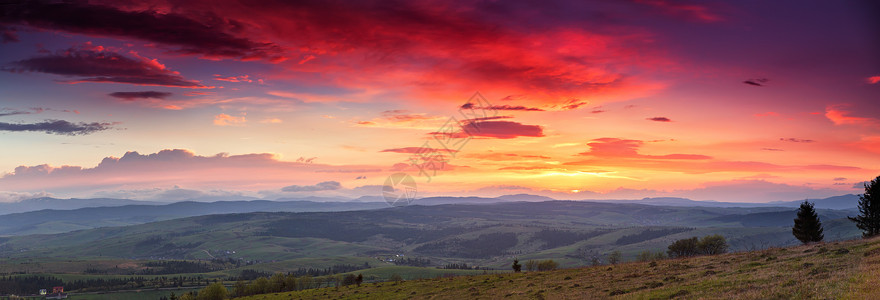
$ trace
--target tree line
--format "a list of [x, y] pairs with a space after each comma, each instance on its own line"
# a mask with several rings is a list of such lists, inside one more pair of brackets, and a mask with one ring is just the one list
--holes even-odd
[[31, 294], [35, 293], [41, 289], [45, 289], [57, 286], [64, 286], [65, 290], [72, 291], [86, 292], [93, 291], [105, 291], [138, 288], [149, 287], [173, 287], [194, 286], [209, 282], [204, 282], [201, 276], [191, 276], [161, 277], [149, 278], [138, 276], [119, 278], [102, 278], [82, 279], [66, 281], [54, 276], [33, 275], [31, 276], [10, 276], [0, 277], [0, 292], [12, 294]]

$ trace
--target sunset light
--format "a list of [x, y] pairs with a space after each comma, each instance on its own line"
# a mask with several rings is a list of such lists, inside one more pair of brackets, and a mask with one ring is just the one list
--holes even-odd
[[[823, 2], [795, 8], [783, 2], [600, 1], [545, 3], [480, 2], [442, 3], [419, 1], [384, 5], [377, 2], [291, 4], [273, 1], [250, 6], [236, 1], [208, 1], [121, 3], [97, 2], [33, 2], [4, 8], [0, 108], [0, 173], [0, 199], [5, 202], [40, 195], [165, 200], [171, 194], [273, 198], [305, 195], [282, 188], [337, 182], [334, 188], [310, 190], [307, 194], [346, 198], [381, 195], [380, 187], [390, 174], [402, 170], [417, 178], [420, 196], [459, 195], [497, 196], [515, 192], [549, 196], [560, 199], [630, 199], [659, 196], [741, 202], [757, 202], [822, 197], [858, 192], [860, 183], [880, 172], [880, 113], [876, 21], [858, 7]], [[464, 147], [444, 154], [448, 161], [428, 178], [407, 160], [452, 118], [475, 129]], [[491, 111], [491, 116], [464, 115], [464, 110]], [[478, 92], [486, 102], [466, 104]], [[93, 21], [57, 17], [63, 14]]]

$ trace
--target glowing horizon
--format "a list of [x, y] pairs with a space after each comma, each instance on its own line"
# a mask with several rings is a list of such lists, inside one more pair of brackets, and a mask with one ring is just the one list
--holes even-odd
[[[634, 0], [630, 1], [542, 2], [421, 1], [397, 3], [267, 2], [249, 6], [233, 1], [156, 1], [145, 3], [92, 2], [30, 3], [3, 6], [0, 18], [0, 92], [0, 202], [39, 196], [176, 200], [202, 196], [246, 196], [270, 199], [313, 195], [339, 197], [381, 196], [381, 184], [393, 173], [406, 172], [416, 177], [420, 196], [491, 196], [526, 193], [565, 199], [628, 199], [648, 197], [685, 197], [697, 200], [757, 202], [819, 198], [861, 192], [860, 184], [880, 174], [880, 40], [873, 4], [779, 2]], [[473, 131], [461, 149], [429, 151], [448, 160], [428, 178], [407, 162], [428, 142], [432, 142], [452, 116]], [[469, 102], [478, 91], [485, 102]], [[469, 109], [492, 115], [463, 115]]]

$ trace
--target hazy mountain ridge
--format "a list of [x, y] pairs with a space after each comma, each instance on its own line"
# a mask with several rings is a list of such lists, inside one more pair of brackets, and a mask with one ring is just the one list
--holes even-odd
[[18, 202], [10, 202], [6, 203], [0, 202], [0, 214], [10, 214], [49, 209], [62, 210], [70, 210], [91, 207], [109, 207], [131, 205], [159, 205], [168, 204], [163, 202], [110, 198], [90, 198], [82, 199], [76, 198], [62, 199], [46, 197], [26, 199]]
[[[107, 198], [83, 199], [59, 199], [45, 197], [30, 199], [14, 203], [0, 203], [0, 212], [6, 213], [0, 217], [0, 235], [11, 235], [57, 233], [108, 226], [118, 226], [140, 224], [177, 218], [214, 214], [261, 212], [311, 212], [377, 209], [390, 207], [379, 197], [363, 197], [353, 200], [323, 197], [285, 198], [274, 200], [249, 200], [208, 202], [186, 201], [170, 203]], [[682, 207], [747, 208], [786, 208], [796, 207], [803, 201], [792, 201], [768, 203], [740, 203], [705, 201], [665, 197], [667, 198], [646, 198], [639, 200], [579, 200], [587, 202]], [[426, 206], [454, 204], [488, 204], [510, 202], [540, 202], [557, 200], [544, 196], [525, 194], [515, 194], [492, 198], [484, 197], [430, 197], [417, 199], [411, 204]], [[810, 200], [816, 204], [816, 209], [855, 209], [859, 195], [843, 195], [829, 198]], [[745, 213], [753, 212], [746, 209]]]
[[[75, 231], [61, 234], [4, 237], [0, 246], [0, 256], [52, 257], [106, 256], [124, 258], [209, 258], [208, 253], [229, 250], [237, 251], [235, 258], [284, 260], [320, 256], [371, 256], [383, 253], [403, 253], [433, 257], [437, 259], [468, 259], [469, 263], [492, 264], [499, 258], [516, 252], [523, 258], [557, 257], [564, 254], [563, 262], [570, 264], [582, 263], [577, 249], [590, 249], [601, 252], [617, 249], [633, 255], [645, 249], [665, 248], [672, 240], [692, 236], [718, 233], [727, 236], [732, 249], [743, 250], [762, 245], [782, 246], [796, 244], [787, 225], [773, 227], [757, 226], [740, 220], [766, 213], [781, 224], [791, 221], [789, 209], [775, 207], [745, 208], [684, 207], [577, 201], [548, 201], [544, 202], [509, 202], [481, 205], [450, 204], [429, 206], [417, 205], [381, 209], [328, 212], [262, 212], [206, 215], [121, 227], [108, 227]], [[849, 238], [858, 236], [858, 230], [849, 221], [823, 220], [826, 224], [826, 237]], [[616, 245], [615, 241], [627, 235], [639, 234], [646, 230], [672, 227], [690, 229]], [[481, 244], [475, 252], [455, 245]], [[197, 206], [202, 203], [184, 203], [179, 205]], [[446, 249], [441, 251], [431, 250], [438, 247]], [[841, 215], [846, 212], [833, 211]]]
[[130, 205], [80, 208], [71, 210], [56, 210], [48, 209], [0, 216], [0, 235], [16, 235], [36, 233], [59, 233], [75, 230], [111, 226], [131, 225], [187, 217], [216, 214], [259, 212], [306, 212], [329, 211], [362, 210], [384, 208], [389, 207], [385, 202], [330, 202], [253, 200], [246, 201], [194, 202], [190, 201], [165, 204], [143, 205]]

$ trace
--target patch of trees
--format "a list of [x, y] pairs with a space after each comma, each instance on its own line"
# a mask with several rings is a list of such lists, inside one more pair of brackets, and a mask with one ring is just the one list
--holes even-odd
[[403, 259], [396, 259], [392, 262], [396, 265], [410, 266], [423, 267], [427, 267], [431, 265], [431, 261], [430, 259], [418, 258], [405, 258]]
[[84, 270], [83, 271], [84, 274], [97, 275], [103, 274], [107, 274], [108, 273], [107, 270], [103, 270], [92, 267], [89, 267]]
[[341, 273], [345, 273], [354, 271], [372, 268], [367, 262], [363, 265], [339, 264], [332, 266], [328, 268], [299, 268], [293, 272], [289, 272], [288, 275], [301, 276], [321, 276], [337, 274]]
[[240, 273], [237, 280], [241, 280], [245, 281], [250, 280], [254, 280], [261, 277], [268, 277], [273, 275], [272, 273], [250, 269], [245, 269], [240, 271]]
[[609, 231], [601, 230], [597, 230], [585, 232], [578, 232], [554, 229], [543, 229], [535, 234], [530, 240], [530, 242], [534, 241], [543, 242], [542, 249], [550, 249], [569, 245], [607, 233]]
[[355, 275], [351, 274], [319, 277], [313, 277], [308, 275], [298, 276], [291, 274], [286, 275], [279, 273], [266, 277], [260, 277], [248, 283], [244, 281], [237, 281], [234, 286], [232, 294], [236, 297], [241, 297], [260, 294], [285, 292], [332, 286], [337, 287], [351, 285], [360, 285], [363, 281], [363, 277], [361, 274]]
[[146, 254], [153, 256], [170, 257], [183, 257], [193, 249], [201, 245], [204, 242], [194, 242], [177, 244], [173, 242], [168, 242], [170, 239], [160, 236], [154, 236], [135, 243], [133, 251]]
[[464, 263], [449, 263], [444, 266], [443, 269], [460, 269], [467, 270], [476, 269], [480, 269], [480, 267], [478, 266], [469, 266], [468, 264]]
[[661, 260], [666, 258], [666, 254], [662, 251], [653, 252], [650, 250], [642, 250], [637, 256], [637, 261], [644, 262], [657, 260]]
[[499, 233], [482, 234], [475, 239], [465, 240], [458, 238], [424, 244], [414, 249], [417, 252], [438, 256], [451, 257], [476, 258], [487, 258], [504, 254], [505, 250], [516, 245], [518, 241], [516, 233]]
[[545, 260], [539, 261], [533, 260], [529, 260], [525, 262], [525, 266], [526, 270], [531, 271], [549, 271], [554, 270], [558, 268], [558, 263], [551, 259], [549, 260]]
[[26, 277], [0, 277], [0, 290], [4, 294], [34, 294], [40, 290], [57, 286], [63, 286], [63, 282], [61, 279], [51, 276], [28, 276]]
[[708, 235], [702, 238], [694, 237], [678, 240], [669, 245], [667, 253], [668, 253], [669, 257], [684, 257], [700, 255], [711, 255], [724, 253], [727, 251], [728, 247], [726, 240], [723, 236], [715, 234], [717, 235]]
[[[368, 269], [372, 267], [367, 263], [362, 264], [364, 265], [343, 264], [339, 264], [326, 268], [299, 268], [286, 274], [289, 276], [300, 277], [307, 276], [312, 277], [333, 275], [335, 274], [351, 272], [364, 269]], [[243, 269], [240, 273], [237, 279], [241, 281], [255, 280], [261, 277], [265, 277], [267, 278], [273, 276], [273, 273], [266, 272], [250, 269]]]
[[615, 243], [617, 245], [625, 245], [637, 243], [669, 235], [689, 231], [693, 229], [689, 228], [670, 228], [650, 229], [650, 228], [636, 234], [625, 235], [619, 238]]
[[857, 227], [863, 231], [863, 237], [866, 238], [872, 237], [880, 234], [880, 176], [864, 184], [865, 193], [859, 196], [860, 199], [858, 204], [859, 214], [855, 217], [848, 217], [848, 219], [855, 223]]
[[217, 271], [225, 269], [223, 265], [219, 265], [212, 262], [205, 262], [185, 261], [172, 260], [168, 261], [152, 261], [144, 264], [146, 268], [137, 272], [138, 275], [161, 275], [187, 273], [203, 273]]
[[141, 288], [146, 287], [181, 286], [193, 286], [202, 284], [206, 284], [201, 276], [189, 276], [165, 277], [163, 276], [151, 278], [147, 278], [139, 276], [111, 278], [95, 278], [66, 281], [53, 276], [14, 276], [0, 277], [0, 292], [12, 294], [32, 294], [42, 289], [50, 288], [56, 286], [64, 286], [67, 291], [89, 292], [94, 291], [104, 291]]

